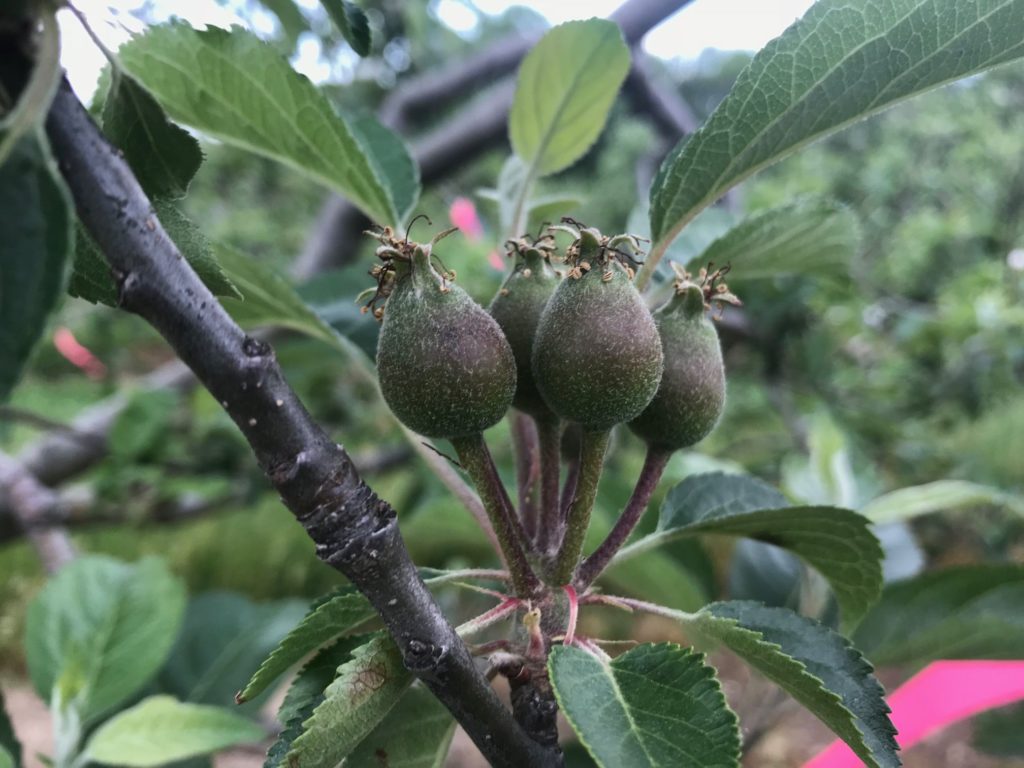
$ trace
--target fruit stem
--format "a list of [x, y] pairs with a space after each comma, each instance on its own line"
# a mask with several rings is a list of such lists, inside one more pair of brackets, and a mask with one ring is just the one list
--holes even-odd
[[604, 458], [610, 435], [610, 430], [595, 432], [584, 432], [581, 439], [579, 480], [567, 515], [565, 535], [561, 543], [551, 574], [554, 584], [562, 585], [569, 584], [581, 556], [584, 542], [597, 492], [599, 482], [603, 468]]
[[512, 215], [509, 224], [510, 230], [507, 234], [507, 238], [516, 238], [522, 235], [528, 224], [528, 216], [527, 201], [532, 191], [537, 170], [535, 162], [529, 167], [516, 196]]
[[564, 532], [565, 522], [571, 502], [575, 495], [579, 479], [580, 463], [580, 457], [578, 452], [568, 460], [567, 472], [560, 498], [557, 526], [551, 540], [553, 547], [560, 543]]
[[550, 551], [557, 542], [562, 529], [562, 507], [559, 495], [562, 425], [560, 420], [553, 418], [536, 420], [540, 443], [541, 495], [541, 507], [540, 526], [535, 538], [539, 550], [543, 553]]
[[643, 467], [639, 475], [632, 494], [623, 512], [603, 542], [583, 562], [578, 570], [574, 583], [577, 590], [581, 593], [600, 576], [615, 555], [627, 540], [644, 513], [671, 456], [672, 452], [651, 447], [648, 449]]
[[642, 293], [651, 279], [660, 261], [666, 252], [669, 246], [678, 234], [679, 227], [672, 232], [658, 240], [653, 246], [647, 255], [643, 264], [634, 281], [635, 288]]
[[517, 474], [518, 508], [527, 538], [532, 541], [536, 538], [538, 527], [537, 481], [540, 473], [540, 462], [537, 429], [532, 418], [526, 414], [518, 411], [510, 413], [511, 427]]
[[532, 597], [539, 592], [541, 585], [529, 564], [524, 547], [525, 533], [513, 510], [511, 502], [498, 474], [490, 452], [481, 432], [455, 438], [450, 441], [460, 461], [476, 487], [496, 533], [502, 553], [506, 561], [515, 593], [521, 597]]

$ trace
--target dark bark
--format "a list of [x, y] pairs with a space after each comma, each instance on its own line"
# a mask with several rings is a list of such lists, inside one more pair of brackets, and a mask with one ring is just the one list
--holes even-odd
[[[76, 435], [58, 432], [47, 434], [27, 446], [19, 455], [20, 462], [45, 485], [55, 485], [94, 466], [107, 452], [107, 433], [129, 400], [122, 392], [82, 411], [69, 425]], [[187, 389], [195, 384], [195, 379], [187, 367], [177, 361], [166, 364], [155, 370], [139, 382], [142, 387], [149, 389]], [[92, 440], [82, 440], [80, 436], [89, 436]]]
[[56, 494], [44, 485], [16, 459], [0, 452], [0, 487], [9, 501], [13, 516], [21, 530], [32, 542], [46, 571], [52, 574], [75, 557], [75, 549], [66, 531], [61, 527], [53, 526], [47, 523], [47, 517], [59, 513], [59, 503]]
[[106, 141], [65, 80], [56, 95], [45, 125], [53, 151], [75, 202], [78, 216], [106, 256], [118, 285], [121, 306], [151, 322], [235, 421], [282, 499], [315, 542], [318, 556], [351, 580], [373, 604], [402, 653], [405, 664], [447, 706], [488, 759], [497, 766], [559, 765], [558, 753], [537, 744], [519, 727], [475, 666], [472, 657], [423, 584], [401, 538], [395, 512], [360, 479], [347, 453], [316, 424], [285, 380], [268, 343], [249, 337], [237, 326], [187, 264], [158, 221], [149, 202], [122, 157]]
[[[252, 494], [246, 483], [241, 483], [238, 488], [219, 496], [208, 498], [187, 494], [175, 499], [156, 499], [148, 506], [128, 512], [118, 502], [103, 502], [90, 488], [79, 486], [63, 491], [55, 491], [43, 486], [45, 490], [53, 494], [54, 503], [34, 519], [33, 528], [39, 530], [58, 528], [73, 530], [106, 526], [147, 526], [180, 525], [239, 508]], [[413, 455], [410, 449], [402, 447], [351, 457], [354, 464], [362, 476], [387, 473], [404, 465]], [[16, 515], [9, 504], [0, 512], [0, 545], [21, 539], [28, 532], [20, 526]], [[5, 492], [9, 500], [10, 494], [0, 480], [0, 492]], [[28, 478], [36, 477], [25, 468], [20, 467]]]
[[536, 672], [538, 676], [534, 677], [521, 673], [516, 677], [510, 678], [510, 698], [516, 719], [531, 736], [535, 740], [543, 745], [554, 749], [558, 749], [558, 738], [557, 723], [558, 705], [545, 671], [542, 666]]

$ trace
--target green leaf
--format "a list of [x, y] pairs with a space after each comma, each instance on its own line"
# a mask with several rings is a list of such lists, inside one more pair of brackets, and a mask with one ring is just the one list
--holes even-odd
[[238, 695], [236, 699], [240, 702], [252, 699], [263, 691], [285, 672], [311, 652], [339, 636], [349, 632], [376, 615], [366, 598], [351, 588], [346, 588], [342, 593], [333, 595], [313, 607], [299, 623], [277, 645]]
[[[225, 273], [215, 257], [210, 243], [199, 229], [181, 210], [175, 202], [167, 199], [152, 200], [154, 210], [160, 223], [197, 275], [215, 296], [240, 298], [241, 294]], [[98, 247], [80, 223], [76, 232], [76, 253], [68, 290], [71, 295], [90, 302], [118, 306], [118, 290], [111, 273], [109, 266]]]
[[558, 646], [552, 649], [548, 663], [551, 680], [560, 708], [591, 755], [602, 768], [661, 766], [668, 768], [730, 768], [739, 766], [740, 742], [736, 716], [727, 705], [713, 670], [704, 664], [702, 655], [670, 643], [640, 645], [607, 662], [577, 647]]
[[362, 9], [349, 0], [322, 0], [323, 5], [346, 41], [360, 57], [364, 57], [369, 54], [371, 46], [371, 36], [368, 19]]
[[1024, 498], [991, 487], [965, 481], [944, 480], [896, 490], [878, 497], [864, 507], [860, 512], [876, 524], [912, 519], [924, 514], [983, 506], [1003, 507], [1019, 515], [1024, 515]]
[[301, 34], [310, 30], [309, 22], [304, 14], [293, 0], [259, 0], [261, 4], [277, 17], [287, 42], [287, 51], [293, 51]]
[[597, 765], [586, 749], [577, 739], [562, 746], [565, 768], [595, 768]]
[[13, 147], [10, 157], [0, 167], [0, 274], [0, 403], [4, 402], [19, 379], [63, 292], [67, 260], [71, 246], [71, 201], [39, 133], [31, 133]]
[[40, 130], [61, 79], [62, 73], [60, 62], [60, 29], [53, 12], [38, 13], [38, 31], [35, 43], [35, 65], [13, 108], [0, 121], [0, 166], [5, 165], [23, 140], [30, 141], [28, 134]]
[[155, 451], [166, 444], [167, 434], [171, 427], [174, 412], [181, 402], [179, 393], [166, 389], [142, 389], [131, 394], [125, 407], [116, 417], [108, 435], [107, 441], [112, 459], [116, 464], [129, 464], [152, 456]]
[[500, 231], [511, 234], [516, 223], [517, 207], [527, 191], [529, 167], [518, 155], [512, 154], [504, 162], [498, 176], [497, 185], [493, 198], [498, 207]]
[[181, 582], [169, 573], [161, 561], [151, 557], [131, 565], [101, 556], [82, 556], [53, 576], [28, 609], [25, 646], [29, 673], [38, 694], [47, 701], [58, 683], [64, 693], [63, 700], [76, 702], [84, 724], [120, 704], [150, 680], [163, 663], [175, 639], [185, 605], [185, 590]]
[[367, 113], [359, 116], [351, 121], [350, 127], [379, 178], [385, 181], [385, 186], [389, 190], [399, 222], [405, 221], [418, 201], [420, 190], [420, 169], [411, 156], [408, 147], [399, 136], [387, 128], [372, 115]]
[[734, 601], [714, 603], [695, 614], [677, 614], [686, 629], [709, 641], [722, 643], [769, 679], [778, 684], [837, 734], [869, 768], [896, 768], [900, 765], [894, 736], [896, 732], [890, 721], [882, 687], [872, 673], [872, 667], [846, 639], [819, 623], [783, 608], [772, 608], [757, 603]]
[[527, 210], [527, 229], [534, 232], [542, 225], [549, 222], [557, 222], [563, 216], [571, 213], [580, 207], [583, 203], [583, 199], [579, 196], [567, 194], [549, 194], [547, 195], [537, 195], [529, 199], [526, 204]]
[[619, 557], [625, 559], [679, 538], [699, 534], [718, 534], [747, 537], [788, 549], [816, 568], [830, 583], [841, 609], [844, 623], [853, 627], [877, 598], [882, 586], [882, 549], [866, 518], [850, 510], [821, 506], [789, 507], [785, 497], [770, 486], [750, 476], [709, 473], [688, 477], [668, 493], [662, 506], [656, 531], [622, 550]]
[[773, 278], [782, 274], [845, 274], [845, 268], [856, 254], [860, 240], [860, 229], [856, 216], [846, 207], [829, 201], [805, 200], [756, 213], [714, 241], [692, 264], [702, 266], [731, 264], [733, 271], [731, 277], [741, 279]]
[[737, 542], [730, 556], [727, 594], [733, 599], [757, 601], [772, 606], [789, 608], [795, 610], [799, 608], [803, 584], [805, 577], [804, 569], [799, 559], [787, 551], [753, 540], [745, 539]]
[[118, 290], [109, 266], [96, 244], [80, 222], [75, 224], [75, 243], [73, 265], [67, 288], [69, 295], [96, 304], [104, 304], [111, 307], [116, 307], [118, 302]]
[[320, 340], [347, 354], [360, 354], [351, 342], [342, 337], [302, 300], [294, 288], [280, 275], [269, 267], [227, 246], [219, 244], [215, 246], [218, 261], [230, 280], [238, 289], [243, 299], [227, 297], [222, 299], [222, 304], [235, 321], [247, 329], [274, 327], [287, 328]]
[[153, 202], [154, 210], [167, 233], [179, 248], [188, 263], [214, 295], [224, 297], [237, 297], [241, 295], [225, 274], [213, 254], [213, 248], [202, 232], [181, 210], [177, 205], [170, 201], [158, 200]]
[[[665, 255], [667, 259], [685, 265], [691, 263], [713, 242], [724, 235], [741, 221], [738, 214], [726, 206], [710, 206], [697, 215], [685, 229], [667, 248]], [[649, 201], [640, 199], [631, 211], [627, 220], [626, 231], [650, 240]], [[653, 276], [659, 283], [676, 278], [668, 264], [660, 264], [660, 271]]]
[[1015, 758], [1024, 757], [1024, 704], [1019, 704], [1009, 707], [1005, 707], [981, 714], [974, 721], [972, 747], [976, 750], [992, 756]]
[[185, 196], [190, 182], [202, 163], [203, 155], [197, 140], [186, 131], [169, 120], [157, 101], [137, 81], [122, 73], [115, 73], [103, 110], [103, 131], [112, 144], [121, 151], [143, 189], [150, 198], [180, 198]]
[[[525, 182], [526, 168], [522, 160], [515, 155], [511, 155], [503, 166], [498, 179], [497, 189], [480, 188], [475, 191], [476, 196], [494, 206], [498, 214], [500, 231], [511, 232], [516, 202], [523, 191], [522, 186]], [[535, 232], [542, 224], [558, 221], [561, 216], [569, 214], [583, 204], [582, 198], [568, 194], [552, 194], [548, 195], [535, 195], [525, 202], [526, 214], [526, 231]]]
[[369, 217], [382, 224], [400, 224], [400, 212], [395, 200], [403, 198], [377, 172], [377, 167], [393, 167], [385, 160], [371, 160], [349, 123], [335, 112], [324, 95], [306, 78], [296, 73], [278, 52], [252, 34], [238, 28], [228, 31], [214, 27], [196, 31], [182, 22], [156, 26], [122, 46], [118, 54], [126, 70], [152, 92], [172, 117], [216, 138], [280, 161], [332, 188], [349, 199]]
[[863, 490], [853, 466], [848, 438], [836, 422], [826, 411], [819, 410], [806, 420], [806, 439], [809, 455], [805, 457], [796, 455], [787, 457], [782, 466], [782, 484], [790, 496], [809, 504], [832, 505], [850, 508], [858, 508], [870, 493]]
[[306, 611], [302, 601], [286, 600], [264, 603], [255, 603], [242, 595], [228, 592], [209, 592], [197, 596], [189, 601], [182, 627], [171, 653], [157, 679], [160, 691], [169, 693], [182, 700], [211, 705], [234, 706], [234, 696], [248, 681], [253, 671], [282, 640]]
[[262, 728], [248, 720], [220, 707], [181, 703], [169, 696], [154, 696], [115, 716], [99, 727], [87, 744], [85, 753], [91, 761], [133, 768], [145, 768], [164, 765], [169, 762], [207, 754], [241, 744], [259, 742], [265, 736]]
[[933, 572], [887, 586], [881, 598], [863, 620], [853, 637], [858, 647], [876, 664], [922, 664], [939, 659], [975, 658], [1024, 659], [1024, 566], [999, 564], [963, 566]]
[[662, 244], [672, 240], [690, 219], [735, 184], [804, 145], [909, 96], [1024, 56], [1024, 0], [860, 0], [820, 0], [798, 21], [756, 55], [711, 117], [699, 130], [682, 141], [666, 159], [651, 187], [651, 227], [654, 239]]
[[379, 635], [353, 652], [352, 659], [339, 668], [337, 677], [324, 692], [324, 700], [304, 724], [304, 732], [294, 742], [285, 760], [293, 760], [304, 768], [333, 768], [359, 744], [387, 715], [412, 683], [412, 675], [403, 665], [401, 654], [391, 640], [383, 635]]
[[356, 298], [361, 291], [367, 287], [367, 270], [364, 264], [355, 263], [342, 268], [319, 273], [312, 279], [296, 287], [297, 295], [314, 313], [334, 330], [361, 350], [368, 362], [374, 360], [380, 324], [369, 312], [364, 312]]
[[[282, 674], [311, 652], [338, 637], [351, 631], [377, 614], [366, 598], [350, 586], [344, 586], [316, 600], [299, 623], [280, 641], [235, 699], [240, 702], [250, 700], [261, 693]], [[435, 586], [460, 580], [463, 576], [461, 571], [432, 571], [422, 570], [421, 575], [428, 586]]]
[[405, 768], [443, 768], [456, 726], [456, 722], [446, 708], [424, 687], [418, 685], [410, 688], [383, 721], [356, 748], [347, 759], [345, 765], [354, 768], [377, 766], [383, 764]]
[[298, 718], [300, 724], [309, 718], [315, 709], [324, 699], [324, 692], [337, 676], [340, 667], [350, 661], [354, 652], [372, 639], [372, 635], [365, 634], [354, 636], [344, 637], [314, 653], [312, 657], [297, 673], [290, 684], [278, 712], [279, 720], [283, 723], [288, 723]]
[[514, 151], [530, 168], [530, 177], [535, 178], [555, 173], [572, 165], [594, 144], [603, 129], [610, 109], [630, 67], [630, 55], [617, 24], [606, 20], [592, 19], [564, 23], [550, 30], [524, 59], [519, 71], [516, 91], [509, 118], [509, 136]]
[[[0, 690], [0, 768], [21, 768], [21, 747], [14, 733], [13, 728], [4, 703], [3, 694]], [[4, 762], [5, 755], [8, 762], [5, 767]]]
[[324, 700], [324, 691], [335, 678], [339, 667], [351, 659], [351, 653], [367, 641], [366, 635], [345, 638], [319, 651], [298, 673], [293, 680], [278, 712], [278, 719], [284, 726], [277, 739], [268, 751], [264, 768], [277, 768], [282, 765], [294, 742], [304, 731], [303, 725]]

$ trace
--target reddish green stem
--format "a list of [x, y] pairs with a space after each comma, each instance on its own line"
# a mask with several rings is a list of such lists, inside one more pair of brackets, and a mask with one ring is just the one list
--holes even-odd
[[560, 476], [562, 423], [556, 419], [537, 421], [540, 447], [541, 471], [541, 509], [540, 524], [535, 537], [540, 552], [545, 553], [549, 551], [556, 545], [562, 529], [562, 514], [559, 493], [559, 482]]
[[516, 594], [523, 597], [531, 597], [539, 591], [540, 583], [529, 564], [524, 546], [526, 538], [520, 522], [516, 516], [508, 495], [501, 481], [489, 450], [481, 433], [450, 439], [461, 464], [475, 485], [490, 519], [507, 563], [512, 583]]
[[576, 589], [582, 592], [597, 579], [629, 537], [640, 520], [647, 507], [668, 462], [672, 455], [670, 451], [649, 448], [643, 467], [639, 475], [633, 492], [622, 514], [605, 539], [591, 555], [584, 560], [577, 572], [575, 583]]
[[537, 481], [540, 471], [539, 461], [538, 433], [533, 419], [525, 413], [514, 411], [510, 415], [512, 436], [516, 462], [518, 501], [518, 510], [527, 536], [531, 541], [536, 538], [538, 527]]
[[562, 490], [560, 501], [560, 526], [564, 527], [564, 520], [568, 513], [568, 510], [575, 495], [577, 486], [579, 480], [580, 462], [579, 454], [571, 458], [568, 462], [568, 467], [566, 476]]
[[586, 432], [582, 435], [581, 446], [579, 478], [567, 516], [565, 534], [558, 551], [551, 573], [552, 582], [557, 585], [569, 584], [581, 556], [585, 537], [587, 531], [603, 468], [604, 458], [610, 435], [609, 430], [599, 432]]

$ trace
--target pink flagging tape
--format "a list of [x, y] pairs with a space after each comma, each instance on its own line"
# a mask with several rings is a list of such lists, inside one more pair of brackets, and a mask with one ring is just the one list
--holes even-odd
[[[897, 689], [888, 699], [892, 712], [892, 720], [898, 731], [897, 741], [904, 750], [953, 724], [987, 710], [1024, 700], [1024, 662], [1010, 661], [939, 661], [928, 666]], [[863, 764], [844, 742], [837, 740], [807, 763], [802, 768], [862, 768]]]
[[453, 225], [459, 229], [469, 242], [475, 242], [481, 239], [483, 235], [483, 228], [474, 203], [467, 197], [457, 197], [451, 204], [449, 210], [449, 217]]
[[106, 366], [92, 354], [92, 352], [78, 342], [71, 331], [64, 327], [60, 327], [54, 333], [53, 342], [58, 352], [66, 359], [85, 373], [89, 378], [98, 379], [103, 378], [106, 374]]

